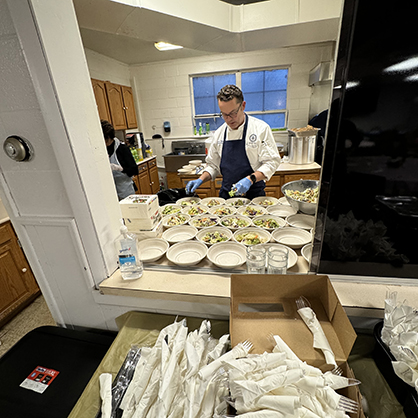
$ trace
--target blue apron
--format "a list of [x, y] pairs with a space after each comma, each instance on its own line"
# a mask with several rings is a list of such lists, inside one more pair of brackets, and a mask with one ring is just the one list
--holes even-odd
[[[233, 140], [227, 141], [227, 126], [225, 129], [221, 160], [220, 165], [220, 169], [223, 179], [221, 188], [218, 196], [228, 200], [231, 196], [227, 193], [231, 190], [232, 185], [236, 183], [243, 178], [253, 173], [253, 170], [251, 166], [246, 152], [245, 145], [248, 123], [248, 116], [245, 114], [245, 121], [243, 131], [243, 137], [238, 140]], [[261, 180], [252, 185], [245, 195], [246, 198], [252, 199], [259, 196], [265, 196], [265, 182]]]

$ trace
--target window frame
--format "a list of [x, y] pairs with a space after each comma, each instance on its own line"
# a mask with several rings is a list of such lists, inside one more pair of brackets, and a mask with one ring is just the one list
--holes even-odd
[[[290, 66], [276, 66], [272, 67], [264, 67], [247, 69], [205, 73], [189, 74], [191, 95], [192, 117], [192, 125], [198, 129], [197, 124], [199, 119], [213, 119], [218, 118], [223, 120], [220, 111], [213, 114], [202, 114], [196, 115], [195, 102], [193, 83], [194, 78], [218, 76], [229, 74], [235, 74], [236, 81], [235, 82], [240, 89], [242, 85], [241, 78], [243, 73], [278, 70], [287, 70], [287, 74], [289, 78]], [[275, 131], [285, 130], [287, 126], [289, 114], [288, 103], [288, 83], [287, 81], [286, 90], [286, 109], [280, 109], [264, 111], [245, 111], [248, 115], [271, 114], [284, 114], [285, 117], [284, 122], [284, 126], [280, 128], [271, 128]]]

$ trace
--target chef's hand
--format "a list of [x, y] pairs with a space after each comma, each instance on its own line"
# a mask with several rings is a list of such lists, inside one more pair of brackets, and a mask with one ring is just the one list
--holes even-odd
[[113, 172], [114, 171], [123, 171], [123, 167], [119, 166], [121, 165], [111, 163], [110, 166]]
[[245, 177], [235, 184], [236, 193], [234, 194], [241, 196], [245, 194], [248, 191], [252, 184], [251, 180], [250, 180], [246, 177]]
[[196, 179], [198, 180], [189, 181], [186, 186], [186, 193], [189, 194], [196, 192], [194, 191], [204, 182], [200, 179]]

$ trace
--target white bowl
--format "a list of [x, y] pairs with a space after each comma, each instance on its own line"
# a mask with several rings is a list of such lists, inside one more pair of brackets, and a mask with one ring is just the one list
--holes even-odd
[[[220, 226], [214, 226], [212, 227], [204, 228], [198, 231], [196, 235], [196, 239], [201, 242], [202, 242], [207, 245], [210, 246], [218, 242], [224, 242], [228, 241], [232, 238], [233, 232], [227, 228]], [[214, 235], [212, 234], [218, 234], [216, 233], [221, 234], [221, 235], [224, 239], [221, 241], [210, 242], [208, 239]]]
[[149, 239], [142, 240], [138, 242], [139, 258], [144, 262], [151, 262], [156, 261], [162, 257], [166, 252], [169, 247], [169, 243], [165, 239], [159, 238], [147, 238]]
[[313, 248], [313, 244], [311, 243], [304, 245], [301, 250], [301, 253], [303, 257], [307, 262], [309, 264], [311, 260], [312, 252]]
[[194, 171], [189, 169], [179, 168], [177, 171], [178, 173], [183, 174], [193, 174], [194, 172]]
[[246, 247], [242, 244], [236, 242], [230, 241], [213, 244], [208, 250], [207, 257], [212, 263], [218, 267], [225, 269], [232, 269], [237, 268], [243, 265], [246, 261]]
[[[258, 244], [258, 246], [262, 246], [263, 247], [267, 250], [270, 246], [277, 247], [284, 247], [288, 249], [288, 258], [287, 269], [289, 269], [296, 265], [298, 258], [298, 256], [296, 252], [291, 248], [285, 245], [280, 244], [276, 243], [266, 243], [264, 244]], [[266, 257], [266, 266], [267, 268], [268, 261]]]
[[[179, 213], [181, 212], [182, 208], [180, 205], [174, 204], [168, 204], [161, 206], [159, 209], [161, 216], [165, 216], [174, 214]], [[168, 213], [163, 213], [166, 212]]]
[[[270, 214], [267, 214], [263, 215], [257, 216], [251, 219], [254, 226], [260, 227], [267, 230], [271, 232], [275, 229], [280, 228], [286, 226], [286, 221], [282, 218], [278, 216]], [[270, 220], [272, 220], [276, 222], [279, 226], [276, 226], [268, 227], [266, 223], [266, 222]], [[258, 226], [257, 224], [258, 222], [262, 223]]]
[[308, 230], [309, 232], [315, 225], [315, 217], [311, 215], [301, 214], [293, 214], [295, 215], [290, 215], [286, 217], [286, 222], [291, 226]]
[[286, 197], [287, 196], [284, 196], [278, 199], [280, 204], [285, 205], [291, 206], [289, 202]]
[[202, 160], [190, 160], [189, 163], [189, 165], [198, 166], [202, 164]]
[[202, 215], [206, 213], [208, 213], [209, 209], [207, 206], [199, 204], [195, 204], [190, 206], [188, 205], [182, 208], [181, 212], [185, 214], [192, 216], [190, 217]]
[[202, 199], [200, 203], [209, 207], [210, 208], [214, 206], [217, 206], [222, 205], [225, 203], [225, 199], [218, 197], [210, 197]]
[[267, 212], [274, 215], [284, 218], [285, 218], [290, 215], [296, 214], [297, 212], [294, 208], [289, 205], [274, 205], [276, 206], [269, 207], [267, 208]]
[[181, 206], [182, 207], [194, 204], [199, 204], [201, 201], [202, 200], [198, 197], [183, 197], [185, 198], [178, 199], [176, 202], [176, 204]]
[[209, 209], [209, 213], [213, 215], [221, 217], [235, 214], [237, 212], [237, 208], [233, 206], [230, 206], [223, 205], [219, 206], [214, 206], [210, 208]]
[[250, 205], [243, 206], [239, 208], [238, 208], [237, 212], [242, 215], [244, 216], [253, 217], [262, 215], [267, 213], [267, 209], [259, 205], [255, 205], [249, 204]]
[[277, 243], [285, 245], [291, 248], [298, 249], [311, 242], [312, 238], [312, 234], [306, 230], [297, 228], [289, 227], [285, 227], [287, 228], [283, 228], [277, 229], [271, 233], [272, 237]]
[[242, 197], [237, 197], [235, 198], [231, 198], [226, 200], [225, 204], [229, 206], [232, 206], [239, 207], [247, 205], [251, 202], [250, 199]]
[[190, 216], [185, 214], [179, 213], [181, 214], [168, 215], [163, 217], [162, 219], [162, 223], [165, 228], [169, 228], [175, 226], [186, 224], [190, 219]]
[[195, 165], [187, 164], [188, 165], [183, 165], [182, 168], [190, 171], [195, 169], [196, 167]]
[[207, 227], [214, 226], [219, 224], [219, 217], [213, 215], [207, 214], [206, 215], [202, 215], [193, 217], [189, 220], [189, 225], [191, 225], [197, 228], [198, 229], [202, 229]]
[[176, 226], [170, 228], [163, 232], [162, 238], [172, 244], [189, 240], [193, 239], [196, 235], [198, 231], [195, 227], [188, 225], [182, 225]]
[[268, 207], [279, 204], [279, 199], [276, 198], [271, 196], [260, 196], [253, 199], [252, 198], [251, 204], [258, 205], [265, 207]]
[[[265, 243], [269, 242], [271, 238], [271, 234], [266, 230], [255, 226], [250, 226], [252, 227], [242, 228], [234, 232], [233, 237], [234, 240], [241, 243], [246, 246], [256, 245], [261, 243]], [[254, 235], [258, 237], [261, 242], [253, 243], [245, 242], [245, 236], [250, 234], [250, 236]]]
[[[238, 214], [233, 214], [235, 215], [230, 215], [222, 217], [219, 222], [220, 226], [225, 226], [233, 231], [246, 227], [252, 226], [252, 223], [251, 218]], [[238, 226], [238, 225], [239, 220], [240, 221], [246, 224], [243, 226]]]
[[171, 246], [168, 250], [166, 254], [169, 261], [177, 265], [182, 266], [191, 266], [197, 264], [204, 259], [207, 253], [208, 247], [204, 244], [200, 242], [196, 241], [189, 241], [183, 242], [179, 242]]

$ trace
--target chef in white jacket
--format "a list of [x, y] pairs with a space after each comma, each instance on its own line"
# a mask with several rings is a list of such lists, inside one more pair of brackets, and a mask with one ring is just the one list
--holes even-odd
[[232, 197], [229, 193], [232, 189], [237, 196], [244, 196], [250, 199], [260, 196], [265, 196], [265, 184], [276, 171], [280, 163], [280, 157], [270, 127], [266, 122], [246, 114], [244, 97], [242, 92], [236, 85], [225, 85], [217, 95], [218, 105], [225, 123], [216, 130], [206, 158], [207, 167], [198, 179], [188, 182], [186, 186], [186, 193], [193, 193], [203, 183], [215, 178], [220, 173], [223, 178], [219, 196], [226, 199]]

